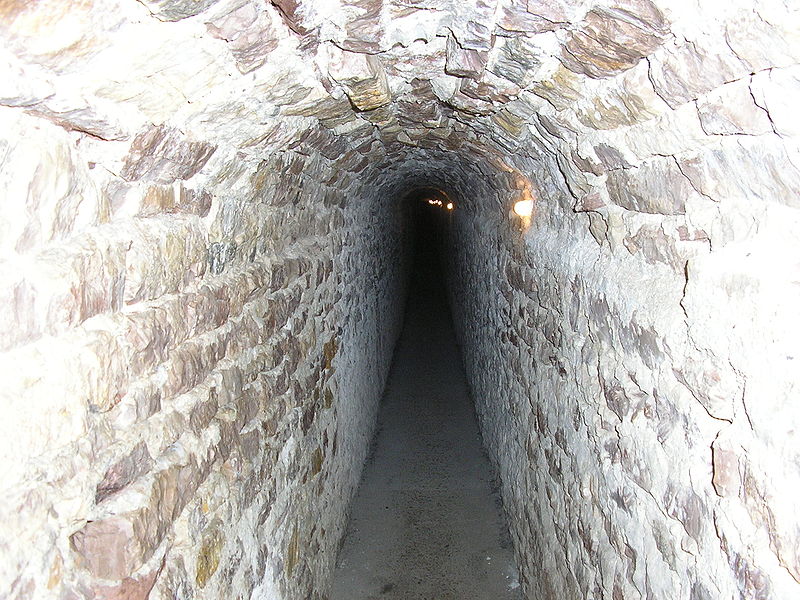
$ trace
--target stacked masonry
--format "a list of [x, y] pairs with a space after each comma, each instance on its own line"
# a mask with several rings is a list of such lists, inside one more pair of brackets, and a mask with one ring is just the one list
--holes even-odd
[[[400, 198], [415, 186], [438, 186], [455, 200], [450, 251], [451, 296], [486, 443], [503, 480], [503, 496], [527, 595], [548, 600], [587, 598], [683, 600], [784, 599], [800, 595], [800, 471], [797, 350], [800, 265], [796, 241], [800, 220], [800, 11], [789, 1], [678, 2], [663, 0], [41, 0], [0, 2], [0, 249], [0, 394], [5, 412], [0, 422], [0, 587], [10, 599], [324, 598], [349, 503], [363, 463], [402, 308], [406, 235]], [[535, 199], [534, 215], [522, 222], [510, 210], [517, 199]]]

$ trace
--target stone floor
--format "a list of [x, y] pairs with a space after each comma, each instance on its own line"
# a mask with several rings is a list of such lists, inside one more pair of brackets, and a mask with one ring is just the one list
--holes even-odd
[[381, 411], [373, 453], [365, 468], [334, 579], [331, 600], [355, 600], [376, 598], [428, 600], [500, 600], [521, 598], [517, 571], [490, 465], [484, 453], [443, 290], [441, 275], [430, 247], [417, 252], [404, 329], [398, 345]]

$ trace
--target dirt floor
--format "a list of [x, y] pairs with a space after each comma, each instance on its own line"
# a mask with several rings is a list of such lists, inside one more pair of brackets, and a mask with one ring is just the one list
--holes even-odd
[[492, 600], [521, 599], [516, 567], [488, 460], [484, 454], [448, 310], [440, 272], [431, 246], [423, 245], [417, 252], [405, 323], [382, 404], [374, 450], [366, 466], [336, 570], [331, 600], [391, 599], [426, 600]]

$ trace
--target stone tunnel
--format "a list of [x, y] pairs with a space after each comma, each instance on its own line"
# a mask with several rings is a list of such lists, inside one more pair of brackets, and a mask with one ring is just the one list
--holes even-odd
[[196, 0], [1, 0], [0, 5], [0, 188], [4, 197], [0, 228], [0, 394], [6, 415], [0, 420], [0, 588], [8, 599], [325, 599], [367, 453], [402, 317], [411, 267], [412, 203], [425, 188], [453, 202], [439, 235], [451, 311], [486, 452], [496, 472], [523, 593], [530, 600], [784, 600], [800, 597], [800, 367], [800, 253], [800, 12], [792, 0]]

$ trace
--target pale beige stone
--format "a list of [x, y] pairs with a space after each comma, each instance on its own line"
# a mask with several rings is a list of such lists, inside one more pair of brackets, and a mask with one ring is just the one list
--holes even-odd
[[766, 110], [756, 104], [748, 80], [744, 79], [721, 86], [710, 93], [698, 99], [697, 104], [701, 125], [706, 133], [720, 135], [742, 134], [759, 135], [773, 132], [773, 126]]
[[[793, 598], [798, 596], [797, 447], [798, 231], [797, 12], [786, 2], [669, 3], [664, 0], [583, 1], [215, 0], [78, 1], [0, 2], [0, 194], [0, 363], [4, 416], [0, 423], [0, 478], [7, 502], [0, 505], [0, 588], [11, 598], [286, 598], [323, 597], [372, 431], [379, 393], [398, 331], [405, 270], [401, 199], [418, 184], [440, 187], [457, 200], [446, 242], [452, 306], [487, 451], [496, 463], [526, 595], [532, 598]], [[532, 198], [534, 212], [525, 222], [513, 215], [519, 198]]]

